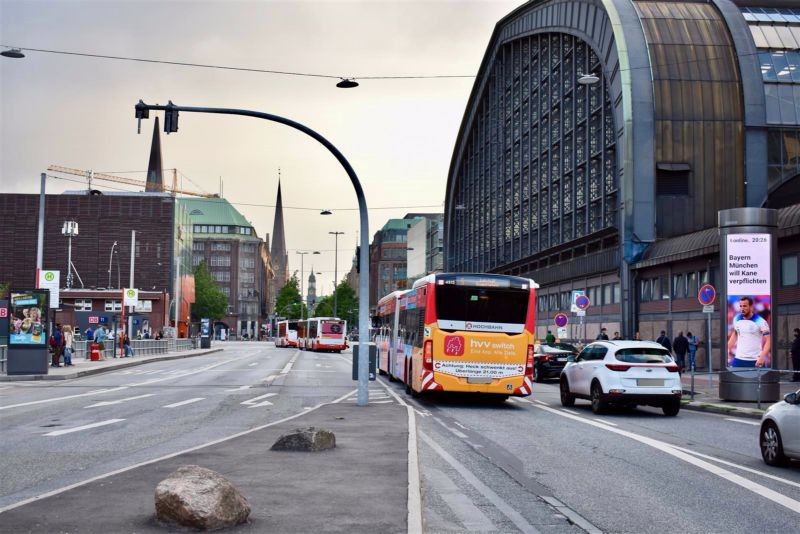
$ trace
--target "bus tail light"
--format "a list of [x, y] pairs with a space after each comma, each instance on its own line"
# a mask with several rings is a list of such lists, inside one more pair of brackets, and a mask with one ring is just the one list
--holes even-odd
[[533, 345], [528, 345], [526, 363], [525, 374], [529, 376], [533, 376], [534, 372], [534, 349]]
[[432, 347], [433, 343], [431, 339], [424, 342], [423, 357], [423, 368], [429, 371], [433, 371], [433, 351]]

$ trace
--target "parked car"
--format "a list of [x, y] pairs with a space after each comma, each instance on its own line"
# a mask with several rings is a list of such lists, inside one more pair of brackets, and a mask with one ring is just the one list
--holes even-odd
[[561, 372], [567, 363], [569, 356], [577, 356], [578, 350], [573, 346], [566, 343], [553, 343], [549, 344], [538, 344], [534, 346], [534, 381], [541, 382], [548, 378], [559, 378]]
[[762, 417], [759, 436], [761, 454], [765, 463], [774, 466], [788, 465], [790, 459], [800, 460], [800, 390], [784, 395], [784, 400], [770, 406]]
[[678, 367], [667, 350], [658, 343], [646, 341], [595, 341], [586, 346], [574, 360], [569, 362], [562, 371], [560, 379], [560, 393], [562, 406], [573, 406], [576, 398], [590, 399], [593, 413], [604, 413], [610, 405], [624, 405], [632, 407], [643, 405], [661, 407], [666, 416], [676, 416], [681, 407], [682, 387]]

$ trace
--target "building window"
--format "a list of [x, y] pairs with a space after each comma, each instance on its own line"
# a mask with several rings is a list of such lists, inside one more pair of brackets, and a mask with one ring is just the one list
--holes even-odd
[[211, 266], [218, 267], [230, 267], [231, 263], [231, 259], [230, 256], [224, 255], [211, 255], [210, 262]]
[[[204, 242], [199, 242], [195, 241], [194, 243], [193, 241], [193, 250], [196, 251], [204, 251]], [[197, 228], [197, 227], [198, 226], [194, 227]]]
[[240, 273], [239, 277], [241, 283], [254, 283], [254, 273]]
[[226, 286], [223, 286], [220, 288], [222, 291], [226, 296], [226, 297], [230, 297], [230, 288]]
[[781, 286], [791, 286], [798, 285], [798, 256], [796, 255], [781, 256]]
[[686, 289], [684, 280], [684, 276], [681, 272], [681, 274], [673, 274], [672, 282], [672, 298], [684, 298], [686, 295]]
[[255, 267], [255, 262], [254, 258], [243, 258], [240, 262], [240, 267], [245, 268], [251, 268], [251, 269]]
[[213, 242], [215, 243], [211, 243], [211, 250], [214, 251], [231, 251], [231, 243], [227, 242]]
[[196, 267], [202, 263], [204, 259], [204, 257], [200, 255], [194, 255], [192, 259], [192, 267]]
[[212, 272], [212, 276], [216, 281], [221, 282], [230, 282], [230, 272], [228, 271], [214, 271], [216, 272]]
[[74, 311], [92, 311], [92, 299], [76, 299], [74, 302]]
[[122, 307], [121, 300], [105, 300], [105, 308], [104, 306], [105, 311], [121, 311]]

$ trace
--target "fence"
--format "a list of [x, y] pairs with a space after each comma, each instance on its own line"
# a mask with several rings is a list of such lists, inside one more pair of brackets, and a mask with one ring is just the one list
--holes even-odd
[[[197, 348], [198, 344], [197, 338], [193, 338], [185, 339], [142, 340], [135, 339], [131, 340], [131, 347], [135, 355], [139, 356], [161, 354], [191, 350]], [[89, 341], [76, 341], [74, 344], [75, 349], [73, 357], [88, 359], [90, 358]], [[120, 353], [120, 346], [115, 342], [113, 343], [107, 340], [104, 344], [105, 349], [102, 353], [102, 357], [107, 358], [112, 358]]]

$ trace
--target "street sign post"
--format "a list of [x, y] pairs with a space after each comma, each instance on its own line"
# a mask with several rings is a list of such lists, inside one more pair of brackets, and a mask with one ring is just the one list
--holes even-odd
[[582, 342], [585, 342], [586, 336], [586, 332], [585, 327], [584, 318], [586, 314], [586, 310], [590, 305], [590, 300], [587, 295], [581, 294], [576, 296], [574, 303], [577, 309], [576, 314], [581, 318], [582, 334]]
[[711, 317], [714, 312], [714, 306], [713, 304], [716, 298], [716, 290], [714, 286], [710, 284], [705, 284], [698, 290], [698, 300], [703, 306], [703, 311], [706, 315], [707, 319], [707, 353], [708, 367], [710, 375], [709, 376], [713, 377], [711, 360], [712, 348], [712, 328]]
[[555, 325], [560, 328], [565, 327], [568, 323], [568, 316], [563, 313], [559, 313], [555, 315], [554, 320]]

